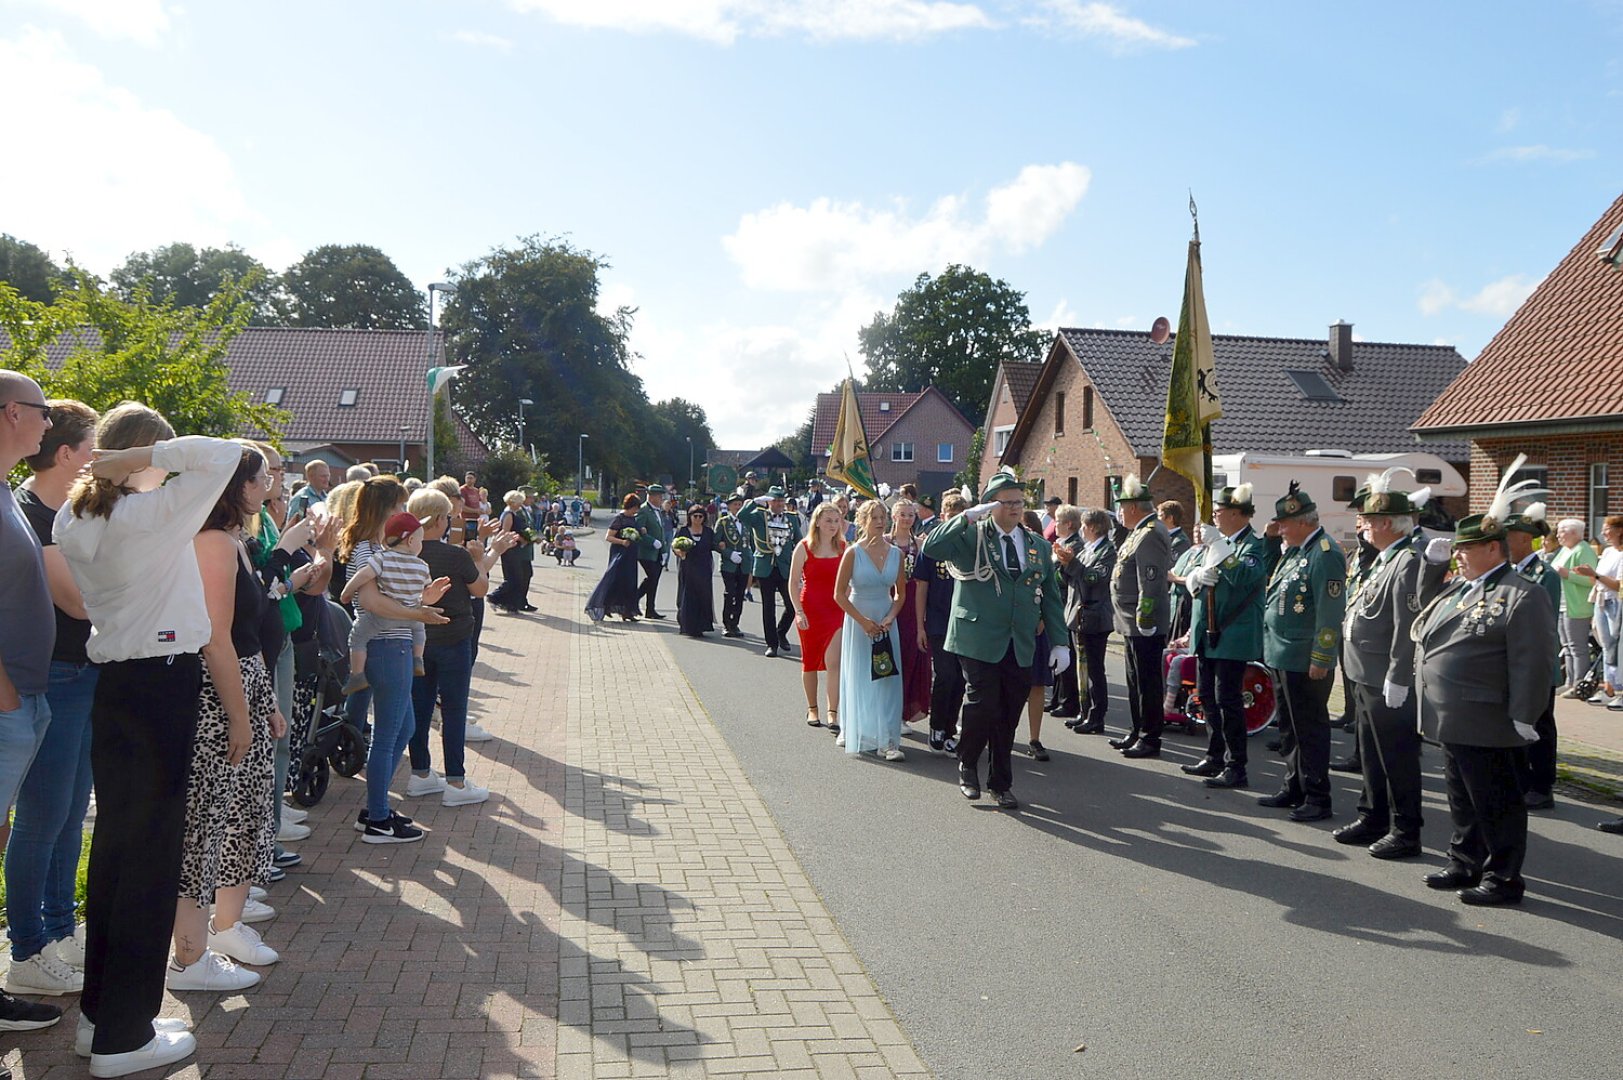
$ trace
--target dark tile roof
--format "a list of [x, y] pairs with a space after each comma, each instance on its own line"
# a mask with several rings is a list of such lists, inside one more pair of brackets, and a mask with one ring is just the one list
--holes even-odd
[[1414, 424], [1416, 431], [1461, 431], [1489, 425], [1534, 424], [1596, 418], [1623, 419], [1623, 269], [1603, 262], [1596, 255], [1597, 247], [1623, 223], [1623, 199], [1621, 195], [1533, 292], [1472, 363], [1429, 406]]
[[1005, 362], [1001, 365], [1005, 381], [1010, 391], [1013, 404], [1017, 415], [1023, 414], [1041, 373], [1043, 365], [1041, 362]]
[[[1417, 449], [1417, 439], [1408, 429], [1416, 417], [1466, 366], [1454, 347], [1360, 342], [1354, 343], [1352, 371], [1339, 371], [1329, 363], [1327, 339], [1292, 339], [1213, 335], [1217, 379], [1226, 415], [1213, 426], [1214, 452], [1299, 453], [1308, 448], [1341, 448], [1357, 453], [1402, 452]], [[1154, 458], [1160, 454], [1167, 386], [1174, 344], [1154, 345], [1147, 332], [1065, 328], [1059, 331], [1137, 455]], [[1341, 399], [1337, 402], [1308, 401], [1286, 371], [1317, 371]], [[1469, 461], [1468, 443], [1461, 441], [1429, 443], [1423, 448], [1458, 464]]]
[[[857, 399], [865, 433], [870, 445], [880, 440], [885, 430], [923, 395], [914, 393], [858, 392]], [[818, 394], [813, 430], [812, 449], [814, 457], [822, 458], [833, 438], [842, 398], [841, 391]]]

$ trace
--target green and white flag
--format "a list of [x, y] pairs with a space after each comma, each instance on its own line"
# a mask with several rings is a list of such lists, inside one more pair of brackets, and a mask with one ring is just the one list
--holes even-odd
[[428, 369], [426, 377], [428, 390], [431, 397], [435, 395], [448, 384], [450, 380], [463, 370], [467, 365], [446, 366], [432, 367]]

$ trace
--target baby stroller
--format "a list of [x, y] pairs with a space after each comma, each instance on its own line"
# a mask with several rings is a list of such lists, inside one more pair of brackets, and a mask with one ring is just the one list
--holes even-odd
[[1602, 689], [1604, 670], [1604, 652], [1592, 636], [1588, 640], [1591, 663], [1584, 674], [1575, 682], [1573, 696], [1581, 701], [1587, 701]]
[[347, 671], [347, 659], [340, 651], [313, 640], [294, 645], [295, 677], [293, 715], [289, 725], [289, 764], [287, 786], [293, 801], [304, 808], [316, 806], [324, 796], [329, 780], [329, 769], [348, 777], [356, 776], [365, 767], [368, 739], [347, 720], [342, 688]]

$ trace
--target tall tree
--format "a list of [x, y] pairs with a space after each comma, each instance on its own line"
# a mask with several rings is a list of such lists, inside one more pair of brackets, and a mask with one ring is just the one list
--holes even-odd
[[673, 398], [653, 404], [648, 411], [654, 424], [651, 431], [652, 473], [667, 474], [681, 487], [686, 488], [691, 470], [696, 485], [701, 479], [701, 468], [707, 451], [716, 445], [703, 407], [681, 398]]
[[302, 327], [361, 329], [423, 329], [427, 323], [424, 295], [384, 252], [370, 245], [325, 245], [312, 250], [287, 269], [282, 277], [289, 325]]
[[24, 298], [42, 303], [50, 303], [59, 288], [71, 287], [71, 283], [47, 253], [37, 246], [7, 234], [0, 234], [0, 281], [11, 285]]
[[198, 250], [188, 243], [180, 242], [132, 254], [110, 274], [110, 281], [122, 299], [133, 300], [139, 287], [146, 285], [151, 299], [169, 301], [176, 307], [204, 309], [231, 283], [250, 306], [250, 325], [280, 325], [283, 321], [278, 279], [266, 266], [235, 245]]
[[935, 278], [922, 273], [910, 288], [901, 293], [891, 314], [881, 312], [859, 333], [859, 348], [869, 367], [868, 391], [917, 392], [932, 384], [945, 393], [975, 426], [983, 422], [997, 366], [1002, 361], [1041, 361], [1048, 335], [1032, 328], [1024, 295], [1005, 282], [969, 267], [953, 264]]

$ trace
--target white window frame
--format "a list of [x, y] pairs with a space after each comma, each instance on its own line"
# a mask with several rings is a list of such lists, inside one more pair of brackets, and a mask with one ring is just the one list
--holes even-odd
[[279, 405], [283, 402], [286, 392], [286, 387], [277, 386], [267, 389], [265, 396], [265, 403], [271, 405]]
[[937, 463], [953, 463], [955, 459], [955, 445], [950, 442], [937, 443]]
[[346, 408], [356, 407], [358, 404], [359, 388], [344, 388], [341, 389], [338, 403], [339, 407]]
[[1604, 540], [1603, 525], [1608, 514], [1609, 500], [1609, 464], [1605, 462], [1594, 462], [1589, 465], [1588, 478], [1589, 483], [1587, 505], [1589, 521], [1588, 535], [1595, 540]]
[[1008, 445], [1014, 429], [1014, 424], [993, 428], [993, 453], [999, 457], [1006, 451]]
[[914, 461], [914, 442], [899, 441], [891, 445], [891, 456], [890, 460], [894, 463], [910, 463]]

